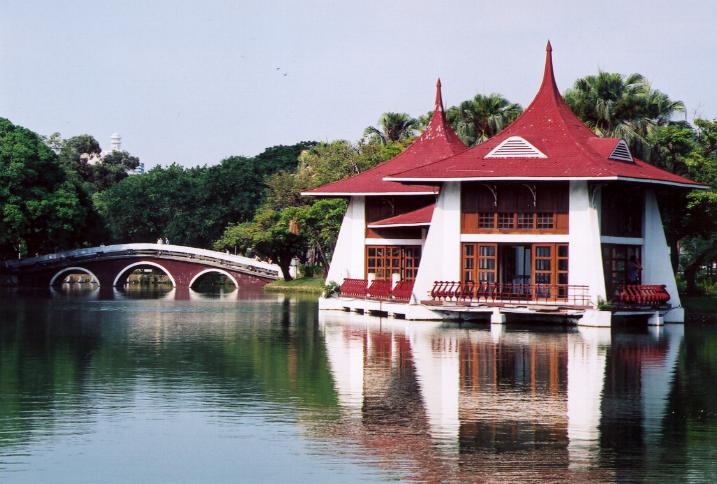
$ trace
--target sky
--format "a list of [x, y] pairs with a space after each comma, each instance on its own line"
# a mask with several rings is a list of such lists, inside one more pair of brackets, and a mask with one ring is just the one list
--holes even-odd
[[65, 138], [88, 132], [108, 149], [112, 132], [122, 134], [123, 148], [140, 157], [147, 167], [174, 162], [187, 166], [214, 164], [231, 155], [256, 155], [266, 147], [303, 141], [355, 140], [387, 110], [422, 115], [432, 108], [436, 77], [441, 76], [445, 105], [454, 105], [479, 93], [497, 92], [525, 107], [537, 90], [543, 69], [545, 42], [551, 39], [557, 83], [562, 92], [578, 78], [601, 71], [644, 74], [656, 88], [685, 103], [688, 116], [717, 117], [717, 65], [714, 61], [717, 42], [717, 2], [681, 0], [520, 1], [361, 0], [357, 1], [87, 0], [0, 0], [0, 115], [44, 135], [59, 131]]

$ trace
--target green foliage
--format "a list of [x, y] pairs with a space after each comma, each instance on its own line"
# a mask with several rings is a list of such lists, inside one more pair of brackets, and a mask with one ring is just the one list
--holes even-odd
[[292, 280], [289, 270], [291, 261], [295, 256], [306, 253], [306, 238], [302, 235], [293, 233], [290, 229], [290, 225], [297, 220], [299, 212], [303, 209], [296, 207], [289, 207], [279, 211], [267, 208], [259, 210], [252, 221], [228, 226], [222, 236], [214, 244], [214, 250], [222, 250], [238, 248], [245, 252], [249, 248], [261, 258], [268, 259], [279, 265], [285, 280]]
[[296, 173], [278, 172], [266, 178], [267, 191], [264, 203], [251, 224], [230, 225], [219, 240], [215, 241], [215, 248], [232, 250], [236, 247], [246, 250], [253, 249], [260, 255], [278, 261], [277, 251], [287, 250], [285, 238], [279, 237], [273, 240], [260, 240], [254, 235], [258, 227], [267, 227], [259, 220], [269, 212], [276, 214], [282, 220], [281, 231], [289, 230], [288, 224], [292, 221], [295, 233], [302, 241], [291, 245], [292, 256], [303, 260], [309, 258], [311, 264], [318, 263], [327, 271], [347, 204], [343, 199], [330, 199], [316, 200], [301, 196], [302, 191], [341, 179], [359, 173], [399, 154], [405, 147], [407, 142], [363, 142], [355, 145], [345, 141], [335, 141], [330, 143], [320, 143], [306, 150], [300, 156]]
[[476, 94], [473, 99], [467, 100], [446, 110], [446, 116], [459, 137], [469, 146], [482, 142], [495, 135], [518, 117], [522, 112], [522, 107], [518, 104], [512, 103], [499, 94], [493, 93], [489, 95]]
[[23, 254], [45, 253], [78, 245], [94, 236], [95, 232], [90, 229], [96, 221], [89, 198], [66, 172], [61, 165], [56, 154], [49, 148], [37, 134], [27, 129], [14, 125], [8, 119], [0, 118], [0, 257], [7, 258]]
[[565, 100], [578, 117], [599, 136], [623, 138], [638, 157], [651, 159], [651, 146], [647, 138], [657, 126], [666, 126], [676, 112], [685, 111], [682, 101], [673, 101], [666, 94], [652, 88], [648, 80], [640, 74], [624, 75], [617, 73], [600, 72], [596, 75], [590, 75], [577, 80], [572, 88], [565, 91]]
[[128, 176], [130, 171], [135, 170], [139, 165], [139, 158], [131, 155], [125, 151], [112, 151], [105, 156], [100, 163], [92, 165], [91, 176], [91, 180], [94, 191], [102, 191], [117, 183]]
[[390, 142], [395, 142], [412, 138], [419, 124], [418, 120], [405, 113], [387, 112], [382, 114], [379, 120], [379, 127], [369, 126], [364, 131], [364, 138], [370, 141], [376, 141], [384, 145]]
[[335, 281], [330, 281], [325, 284], [324, 289], [324, 297], [328, 297], [326, 298], [332, 297], [339, 294], [340, 292], [340, 285]]
[[128, 177], [114, 184], [95, 196], [95, 201], [104, 218], [113, 242], [149, 242], [165, 236], [173, 243], [207, 248], [218, 238], [229, 224], [249, 221], [263, 199], [265, 177], [272, 174], [277, 170], [295, 168], [298, 163], [299, 153], [315, 143], [303, 142], [292, 146], [278, 146], [269, 148], [255, 158], [235, 156], [224, 159], [218, 165], [199, 167], [187, 169], [175, 164], [165, 168], [156, 167], [144, 174]]
[[99, 155], [101, 151], [100, 143], [91, 135], [83, 134], [63, 141], [54, 139], [52, 134], [48, 141], [59, 147], [59, 157], [60, 161], [67, 171], [75, 173], [84, 181], [90, 183], [93, 177], [92, 171], [92, 165], [88, 164], [88, 159], [85, 155]]

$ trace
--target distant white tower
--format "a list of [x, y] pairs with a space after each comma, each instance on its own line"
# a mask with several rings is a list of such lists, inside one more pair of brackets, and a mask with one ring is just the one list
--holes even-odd
[[111, 137], [111, 151], [121, 151], [121, 137], [118, 133], [114, 133]]

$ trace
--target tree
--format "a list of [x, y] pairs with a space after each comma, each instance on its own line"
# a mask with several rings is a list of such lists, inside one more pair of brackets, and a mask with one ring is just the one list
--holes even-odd
[[22, 255], [53, 252], [57, 250], [70, 248], [92, 239], [94, 234], [93, 225], [95, 221], [92, 207], [89, 199], [80, 187], [76, 185], [63, 169], [56, 154], [48, 147], [39, 135], [25, 128], [14, 125], [7, 119], [0, 118], [0, 257], [5, 258]]
[[269, 148], [256, 157], [251, 158], [239, 156], [228, 157], [216, 165], [186, 169], [178, 165], [171, 165], [165, 168], [156, 167], [144, 174], [127, 177], [109, 186], [94, 198], [105, 220], [113, 242], [142, 242], [153, 241], [160, 237], [166, 237], [173, 243], [207, 248], [220, 237], [227, 225], [250, 221], [264, 197], [264, 180], [278, 169], [294, 168], [298, 163], [299, 153], [315, 143], [303, 142], [292, 146], [280, 146]]
[[386, 144], [390, 142], [395, 142], [413, 137], [418, 126], [418, 120], [405, 113], [385, 112], [379, 119], [379, 127], [369, 126], [364, 131], [364, 138], [378, 140], [381, 144]]
[[498, 133], [522, 113], [522, 107], [518, 104], [512, 103], [499, 94], [493, 93], [489, 95], [476, 94], [473, 99], [467, 100], [446, 110], [446, 116], [459, 137], [469, 146], [482, 142]]
[[87, 134], [83, 134], [69, 138], [60, 144], [59, 153], [59, 159], [65, 169], [71, 172], [77, 173], [82, 180], [88, 182], [92, 180], [92, 165], [88, 164], [88, 159], [82, 155], [98, 155], [102, 152], [99, 142], [93, 137]]
[[126, 151], [112, 151], [105, 155], [100, 162], [90, 166], [91, 182], [94, 192], [102, 191], [117, 183], [128, 176], [131, 171], [136, 169], [139, 165], [139, 158], [131, 155]]
[[[281, 171], [266, 178], [266, 197], [252, 223], [229, 225], [221, 238], [215, 242], [215, 247], [233, 249], [240, 246], [243, 250], [254, 248], [266, 257], [279, 261], [279, 253], [270, 254], [269, 243], [262, 239], [260, 245], [256, 235], [258, 227], [266, 227], [267, 213], [278, 214], [282, 219], [281, 231], [288, 230], [288, 223], [294, 228], [294, 235], [301, 237], [302, 244], [293, 244], [293, 256], [306, 260], [308, 249], [316, 254], [319, 263], [327, 270], [347, 205], [344, 200], [314, 200], [301, 196], [302, 191], [357, 174], [399, 154], [407, 146], [408, 140], [383, 144], [376, 141], [353, 144], [343, 140], [327, 143], [319, 143], [302, 152], [296, 173]], [[281, 237], [275, 242], [277, 246], [284, 247], [286, 240]]]
[[252, 221], [228, 226], [221, 237], [214, 244], [215, 250], [223, 250], [237, 248], [243, 251], [253, 251], [260, 257], [269, 259], [280, 267], [284, 280], [292, 280], [289, 270], [293, 258], [305, 254], [306, 250], [306, 241], [305, 237], [290, 230], [290, 226], [298, 220], [301, 209], [297, 207], [289, 207], [279, 211], [268, 209], [259, 210]]
[[599, 136], [623, 138], [636, 156], [650, 160], [651, 154], [651, 147], [647, 137], [659, 126], [666, 126], [676, 112], [684, 111], [684, 104], [679, 101], [674, 101], [661, 91], [652, 89], [648, 80], [640, 74], [623, 75], [618, 73], [610, 73], [601, 71], [596, 75], [590, 75], [577, 80], [572, 88], [566, 91], [565, 99], [575, 114]]
[[331, 259], [331, 255], [336, 244], [338, 235], [347, 207], [346, 201], [342, 199], [323, 199], [313, 203], [297, 213], [299, 233], [305, 237], [308, 248], [316, 251], [325, 274], [327, 273]]
[[717, 120], [695, 119], [695, 129], [685, 123], [660, 128], [650, 137], [658, 165], [677, 173], [684, 175], [710, 186], [710, 190], [702, 190], [685, 193], [664, 193], [660, 198], [660, 207], [665, 225], [667, 241], [671, 248], [673, 269], [677, 269], [681, 253], [685, 280], [688, 294], [697, 293], [697, 276], [701, 268], [717, 256]]

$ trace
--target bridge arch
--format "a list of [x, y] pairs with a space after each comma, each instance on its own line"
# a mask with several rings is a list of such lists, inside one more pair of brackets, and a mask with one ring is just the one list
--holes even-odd
[[157, 263], [149, 261], [140, 261], [128, 265], [119, 271], [114, 279], [113, 283], [113, 287], [117, 287], [119, 282], [122, 280], [123, 275], [132, 269], [137, 267], [144, 266], [149, 266], [154, 267], [159, 269], [167, 275], [173, 287], [177, 287], [176, 281], [170, 271], [161, 265]]
[[238, 282], [234, 276], [228, 272], [224, 270], [217, 268], [208, 268], [201, 271], [194, 276], [189, 283], [190, 289], [198, 279], [202, 276], [209, 273], [215, 273], [224, 275], [230, 279], [238, 290], [239, 286]]
[[[54, 287], [61, 275], [74, 272], [81, 272], [90, 275], [92, 279], [91, 283], [97, 284], [99, 287], [100, 283], [99, 278], [90, 270], [82, 267], [76, 266], [71, 267], [67, 267], [63, 268], [56, 272], [50, 280], [49, 287]], [[61, 278], [59, 282], [62, 282]]]

